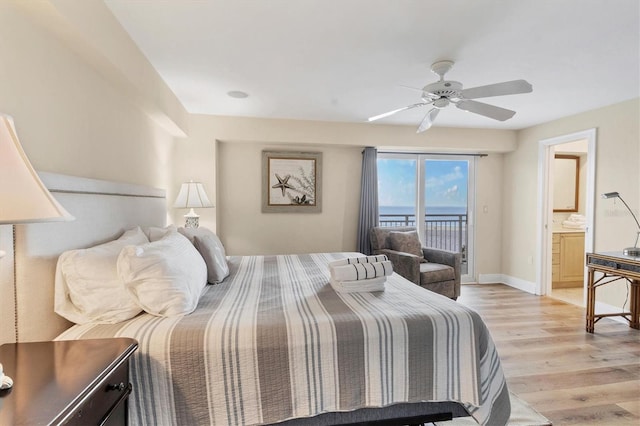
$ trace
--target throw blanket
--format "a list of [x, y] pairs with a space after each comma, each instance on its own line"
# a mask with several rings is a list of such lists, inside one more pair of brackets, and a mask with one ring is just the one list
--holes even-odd
[[509, 397], [499, 358], [485, 325], [475, 312], [453, 301], [415, 285], [396, 274], [388, 277], [385, 291], [374, 293], [336, 293], [329, 284], [329, 262], [355, 253], [273, 256], [232, 257], [229, 261], [231, 274], [222, 284], [207, 286], [194, 313], [183, 317], [163, 318], [143, 314], [120, 324], [88, 324], [74, 326], [59, 336], [60, 340], [125, 336], [137, 339], [140, 344], [132, 359], [131, 374], [134, 390], [130, 398], [129, 419], [131, 424], [167, 425], [180, 424], [248, 425], [273, 423], [287, 419], [312, 416], [328, 411], [348, 411], [364, 407], [383, 407], [402, 402], [439, 401], [460, 401], [480, 424], [505, 425], [510, 414]]

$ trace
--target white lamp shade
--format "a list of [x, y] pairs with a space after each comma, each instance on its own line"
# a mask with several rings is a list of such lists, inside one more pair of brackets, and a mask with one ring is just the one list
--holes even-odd
[[173, 206], [176, 208], [200, 208], [215, 207], [208, 198], [202, 183], [192, 181], [187, 183], [182, 184], [178, 195]]
[[14, 224], [34, 222], [65, 221], [74, 219], [53, 197], [44, 185], [31, 165], [21, 146], [16, 133], [12, 118], [0, 113], [0, 224]]

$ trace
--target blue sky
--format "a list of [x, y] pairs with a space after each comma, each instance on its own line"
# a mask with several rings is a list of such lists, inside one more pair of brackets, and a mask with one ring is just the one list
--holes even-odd
[[[468, 163], [464, 160], [426, 160], [425, 202], [429, 206], [450, 206], [461, 207], [466, 206], [468, 179]], [[378, 158], [379, 206], [415, 206], [416, 180], [416, 159], [400, 159]]]

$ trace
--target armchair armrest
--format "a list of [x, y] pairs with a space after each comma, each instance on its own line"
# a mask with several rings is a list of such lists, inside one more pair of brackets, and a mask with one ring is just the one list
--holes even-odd
[[461, 270], [461, 253], [442, 249], [428, 248], [423, 247], [422, 250], [425, 258], [428, 262], [447, 265], [453, 267], [455, 272], [455, 276], [456, 282], [460, 282]]
[[383, 254], [388, 257], [393, 267], [395, 272], [412, 282], [419, 285], [420, 283], [420, 257], [412, 254], [397, 251], [389, 249], [380, 249], [374, 251], [374, 254]]

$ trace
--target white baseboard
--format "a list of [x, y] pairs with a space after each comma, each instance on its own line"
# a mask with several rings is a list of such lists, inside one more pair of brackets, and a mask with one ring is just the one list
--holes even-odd
[[504, 283], [502, 274], [478, 274], [478, 284], [487, 284], [500, 283]]
[[536, 284], [533, 282], [527, 281], [519, 278], [513, 277], [503, 274], [479, 274], [478, 279], [478, 284], [497, 283], [501, 283], [526, 292], [533, 294], [535, 294]]

